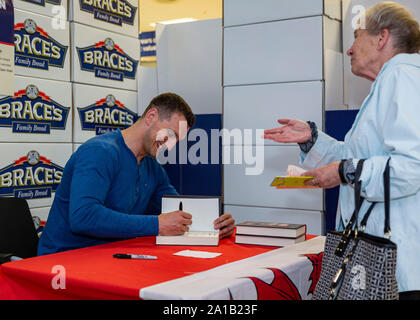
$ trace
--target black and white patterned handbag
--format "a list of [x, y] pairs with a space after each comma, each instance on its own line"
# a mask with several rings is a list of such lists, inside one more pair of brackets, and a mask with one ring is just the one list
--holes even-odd
[[385, 219], [384, 238], [371, 235], [363, 232], [375, 203], [372, 204], [358, 227], [358, 214], [362, 203], [360, 174], [362, 170], [364, 160], [359, 161], [356, 172], [355, 187], [355, 209], [351, 219], [343, 232], [329, 231], [327, 235], [322, 264], [321, 274], [312, 299], [317, 300], [337, 299], [342, 300], [395, 300], [399, 298], [396, 274], [397, 245], [391, 241], [390, 218], [390, 183], [389, 166], [390, 158], [388, 160], [384, 174], [384, 195]]

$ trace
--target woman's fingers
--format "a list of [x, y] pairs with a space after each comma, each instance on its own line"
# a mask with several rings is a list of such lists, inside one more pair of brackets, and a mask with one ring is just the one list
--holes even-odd
[[289, 123], [291, 119], [278, 119], [277, 122], [284, 125], [290, 124]]

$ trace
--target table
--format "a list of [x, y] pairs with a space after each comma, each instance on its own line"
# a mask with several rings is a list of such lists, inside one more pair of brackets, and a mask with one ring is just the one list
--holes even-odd
[[[242, 299], [246, 298], [257, 299], [304, 299], [309, 297], [311, 289], [318, 279], [325, 237], [317, 237], [294, 246], [282, 248], [235, 244], [234, 237], [221, 240], [218, 247], [155, 246], [155, 237], [144, 237], [37, 257], [6, 263], [0, 266], [0, 299], [179, 299]], [[208, 259], [174, 256], [173, 253], [186, 249], [223, 253], [216, 258]], [[148, 254], [158, 256], [158, 260], [126, 260], [112, 258], [114, 253]], [[295, 291], [293, 295], [274, 295], [270, 292], [284, 286]], [[245, 280], [248, 286], [254, 286], [253, 293], [241, 287]]]

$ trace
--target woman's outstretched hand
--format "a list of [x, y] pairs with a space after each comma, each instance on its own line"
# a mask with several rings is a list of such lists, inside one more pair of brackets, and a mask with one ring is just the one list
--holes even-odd
[[304, 143], [308, 141], [312, 138], [311, 128], [310, 128], [309, 124], [303, 121], [295, 119], [279, 119], [278, 122], [284, 126], [265, 130], [263, 138], [272, 140], [281, 143]]

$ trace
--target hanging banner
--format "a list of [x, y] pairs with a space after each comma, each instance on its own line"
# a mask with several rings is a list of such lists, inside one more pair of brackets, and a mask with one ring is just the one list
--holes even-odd
[[13, 7], [12, 0], [0, 0], [0, 95], [13, 95], [14, 89], [13, 74], [14, 76], [14, 12]]
[[146, 57], [152, 57], [156, 58], [156, 35], [155, 31], [150, 31], [148, 32], [143, 32], [139, 34], [141, 52], [141, 56], [142, 60]]

